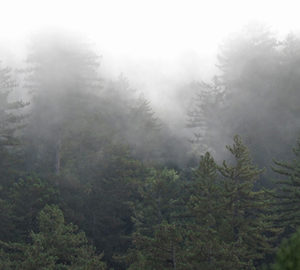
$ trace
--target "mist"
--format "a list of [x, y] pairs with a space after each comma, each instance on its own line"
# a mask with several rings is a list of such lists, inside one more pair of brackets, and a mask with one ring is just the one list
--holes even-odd
[[292, 260], [299, 261], [299, 253], [293, 250], [294, 242], [300, 243], [299, 177], [300, 129], [300, 45], [299, 18], [296, 6], [291, 3], [248, 1], [154, 1], [49, 1], [28, 0], [26, 4], [13, 1], [3, 4], [0, 21], [0, 268], [9, 270], [25, 269], [69, 269], [106, 270], [173, 269], [238, 270], [281, 269]]
[[[239, 32], [232, 33], [223, 38], [214, 51], [198, 51], [191, 49], [173, 56], [129, 55], [117, 53], [104, 49], [87, 35], [56, 28], [46, 28], [28, 37], [19, 48], [2, 45], [2, 65], [12, 68], [12, 76], [18, 85], [10, 95], [10, 100], [20, 100], [31, 103], [25, 110], [31, 115], [35, 105], [35, 97], [42, 93], [52, 113], [41, 122], [48, 123], [50, 120], [64, 118], [62, 111], [68, 95], [82, 91], [81, 95], [95, 95], [99, 100], [99, 111], [102, 102], [123, 102], [128, 108], [115, 108], [116, 112], [107, 112], [103, 108], [103, 114], [111, 114], [110, 119], [117, 127], [127, 126], [128, 130], [123, 135], [115, 133], [116, 137], [125, 138], [125, 142], [141, 148], [132, 152], [147, 152], [139, 141], [135, 129], [129, 126], [130, 119], [125, 119], [122, 110], [132, 110], [144, 102], [161, 129], [152, 139], [165, 154], [167, 160], [177, 166], [182, 167], [192, 159], [196, 160], [207, 151], [212, 152], [217, 160], [222, 161], [226, 156], [225, 145], [229, 145], [235, 133], [242, 135], [250, 148], [256, 143], [256, 134], [251, 135], [247, 130], [252, 128], [261, 137], [267, 138], [261, 143], [267, 148], [262, 152], [253, 150], [254, 156], [263, 167], [268, 167], [271, 160], [283, 152], [288, 156], [289, 147], [297, 138], [299, 123], [293, 104], [292, 112], [288, 113], [280, 93], [287, 86], [277, 81], [276, 76], [284, 62], [280, 58], [294, 57], [291, 64], [296, 61], [297, 52], [292, 56], [287, 55], [285, 51], [298, 42], [296, 33], [280, 35], [269, 26], [259, 23], [250, 23], [240, 28]], [[196, 112], [199, 123], [190, 125], [192, 111]], [[281, 118], [285, 125], [278, 127], [277, 120]], [[48, 129], [37, 126], [36, 129], [48, 133]], [[275, 129], [277, 135], [268, 140]], [[248, 104], [248, 100], [252, 100], [249, 109], [244, 102]], [[277, 103], [276, 114], [272, 109]], [[285, 113], [290, 120], [283, 120]], [[273, 97], [268, 98], [271, 90]], [[80, 82], [80, 78], [89, 82]], [[229, 67], [222, 67], [224, 62]], [[40, 104], [41, 110], [46, 105]], [[264, 122], [258, 121], [263, 116]], [[284, 143], [283, 149], [278, 145]], [[54, 103], [50, 106], [49, 99]], [[38, 69], [44, 65], [44, 69]], [[172, 149], [172, 153], [166, 154]]]

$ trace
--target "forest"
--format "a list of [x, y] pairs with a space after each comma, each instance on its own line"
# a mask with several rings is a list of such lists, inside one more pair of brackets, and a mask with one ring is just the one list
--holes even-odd
[[300, 38], [292, 33], [280, 39], [266, 28], [246, 29], [229, 37], [220, 47], [216, 64], [218, 70], [210, 81], [190, 81], [180, 87], [186, 122], [178, 124], [179, 129], [172, 128], [166, 119], [162, 119], [140, 89], [133, 89], [128, 79], [122, 75], [115, 79], [103, 76], [101, 68], [102, 57], [92, 50], [88, 42], [64, 33], [52, 35], [43, 34], [32, 40], [25, 62], [16, 68], [0, 64], [0, 270], [7, 270], [126, 270], [293, 270], [300, 269]]

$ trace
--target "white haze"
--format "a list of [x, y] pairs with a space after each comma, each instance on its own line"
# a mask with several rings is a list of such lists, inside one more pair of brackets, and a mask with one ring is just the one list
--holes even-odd
[[170, 115], [173, 111], [170, 101], [175, 98], [173, 93], [175, 88], [189, 81], [207, 79], [215, 72], [215, 59], [219, 44], [228, 34], [238, 31], [248, 22], [255, 21], [268, 25], [281, 36], [291, 31], [297, 31], [296, 27], [300, 24], [300, 18], [298, 14], [297, 1], [229, 0], [192, 1], [188, 0], [177, 1], [173, 0], [98, 0], [93, 1], [89, 0], [76, 1], [72, 0], [0, 0], [0, 59], [12, 65], [23, 59], [30, 37], [39, 32], [51, 29], [60, 29], [78, 33], [93, 43], [95, 48], [102, 57], [102, 65], [103, 71], [108, 77], [117, 78], [121, 72], [128, 78], [132, 86], [143, 91], [152, 102], [153, 107], [162, 114]]

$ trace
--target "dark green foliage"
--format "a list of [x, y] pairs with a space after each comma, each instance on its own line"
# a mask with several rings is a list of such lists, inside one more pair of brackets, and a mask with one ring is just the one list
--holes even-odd
[[277, 232], [273, 227], [272, 220], [268, 212], [268, 208], [270, 205], [270, 199], [267, 193], [263, 190], [255, 191], [254, 187], [262, 171], [252, 164], [248, 150], [242, 143], [240, 138], [237, 135], [234, 139], [234, 145], [226, 147], [231, 153], [234, 159], [235, 164], [231, 165], [224, 161], [222, 166], [217, 166], [215, 162], [209, 153], [202, 157], [199, 166], [195, 171], [190, 186], [191, 191], [187, 207], [189, 220], [186, 221], [187, 234], [186, 249], [189, 264], [192, 269], [255, 269], [255, 265], [259, 264], [261, 260], [265, 259], [266, 255], [273, 252], [273, 248], [272, 242]]
[[299, 197], [300, 191], [300, 141], [299, 139], [297, 145], [294, 150], [295, 157], [293, 161], [288, 162], [280, 161], [274, 161], [276, 166], [273, 167], [273, 171], [280, 175], [280, 179], [277, 182], [277, 189], [275, 195], [277, 205], [276, 210], [278, 214], [278, 221], [281, 226], [285, 228], [288, 233], [290, 230], [293, 232], [297, 229], [300, 224], [300, 214], [299, 205], [300, 201]]
[[37, 227], [37, 221], [36, 219], [39, 212], [44, 208], [46, 204], [57, 203], [58, 201], [58, 192], [52, 184], [43, 179], [41, 179], [37, 176], [33, 175], [18, 179], [13, 185], [10, 190], [9, 199], [11, 209], [12, 217], [12, 221], [14, 225], [14, 230], [13, 235], [10, 241], [22, 241], [27, 240], [28, 234], [32, 230], [36, 231]]
[[26, 249], [25, 256], [25, 260], [22, 264], [23, 269], [42, 269], [43, 267], [47, 269], [84, 269], [88, 270], [97, 269], [106, 269], [102, 261], [101, 263], [101, 256], [95, 255], [93, 247], [89, 246], [85, 234], [82, 232], [78, 232], [78, 228], [71, 224], [65, 225], [63, 213], [55, 206], [46, 206], [39, 215], [39, 233], [32, 233], [31, 236], [33, 242], [31, 246]]
[[190, 196], [187, 205], [187, 217], [188, 217], [186, 226], [187, 230], [187, 247], [186, 254], [189, 267], [188, 269], [232, 269], [233, 265], [231, 255], [230, 244], [226, 244], [224, 241], [223, 228], [226, 216], [224, 209], [225, 198], [222, 195], [222, 188], [216, 164], [214, 160], [208, 152], [201, 159], [199, 165], [193, 174], [192, 180], [189, 186], [190, 192]]
[[118, 146], [111, 146], [103, 152], [103, 156], [94, 172], [95, 174], [94, 179], [90, 184], [86, 199], [85, 222], [85, 226], [88, 236], [92, 238], [95, 245], [99, 250], [104, 250], [104, 258], [117, 269], [120, 267], [117, 262], [112, 259], [113, 255], [120, 255], [125, 253], [130, 243], [130, 235], [133, 230], [133, 224], [131, 220], [132, 212], [131, 204], [137, 200], [140, 181], [147, 175], [147, 169], [139, 162], [131, 157], [126, 147]]
[[137, 249], [135, 252], [134, 256], [131, 257], [132, 263], [128, 269], [132, 270], [145, 269], [187, 269], [182, 256], [182, 245], [183, 241], [181, 233], [177, 226], [174, 224], [169, 224], [165, 221], [161, 224], [154, 226], [154, 237], [149, 237], [144, 235], [138, 234], [134, 235], [134, 243]]
[[141, 183], [140, 191], [140, 201], [134, 205], [134, 219], [136, 230], [133, 236], [133, 243], [135, 249], [131, 250], [127, 259], [130, 265], [130, 269], [184, 269], [184, 261], [182, 255], [182, 250], [183, 240], [181, 226], [176, 222], [177, 216], [180, 212], [179, 193], [180, 184], [178, 175], [172, 170], [164, 169], [162, 170], [153, 170], [144, 183]]
[[285, 239], [280, 246], [277, 255], [275, 264], [273, 265], [271, 269], [274, 270], [291, 270], [300, 269], [300, 230], [298, 229], [289, 239]]
[[8, 267], [12, 265], [12, 269], [20, 269], [25, 270], [42, 269], [53, 270], [64, 269], [95, 270], [106, 269], [105, 265], [101, 260], [102, 256], [96, 255], [93, 247], [89, 245], [85, 235], [83, 232], [78, 232], [78, 228], [72, 224], [66, 225], [62, 211], [56, 206], [47, 206], [39, 213], [38, 218], [39, 232], [37, 233], [32, 232], [30, 236], [32, 240], [32, 244], [26, 245], [0, 243], [8, 250], [17, 250], [14, 252], [19, 252], [19, 255], [12, 253], [7, 257], [2, 250], [1, 257], [1, 264]]
[[272, 221], [267, 213], [270, 206], [270, 198], [267, 193], [263, 190], [256, 191], [254, 188], [263, 170], [257, 168], [252, 162], [247, 147], [243, 145], [240, 138], [237, 135], [234, 139], [234, 145], [227, 147], [235, 159], [235, 165], [230, 165], [224, 161], [222, 167], [218, 168], [224, 179], [223, 185], [224, 211], [227, 226], [223, 228], [224, 238], [225, 242], [231, 244], [237, 255], [240, 261], [240, 269], [250, 269], [251, 262], [256, 263], [260, 260], [264, 259], [265, 254], [272, 253], [272, 237], [276, 232], [272, 225]]
[[173, 216], [178, 209], [177, 205], [179, 200], [179, 194], [180, 186], [179, 177], [175, 171], [167, 169], [157, 170], [153, 169], [142, 184], [139, 189], [140, 197], [140, 201], [136, 203], [134, 208], [135, 216], [135, 220], [138, 230], [148, 235], [151, 235], [153, 226], [160, 224], [165, 220], [167, 223], [171, 223], [173, 220]]
[[10, 195], [10, 189], [14, 183], [15, 180], [19, 177], [21, 168], [23, 168], [22, 159], [20, 148], [20, 142], [16, 133], [21, 130], [23, 117], [21, 110], [26, 104], [19, 101], [11, 102], [11, 98], [10, 94], [15, 90], [16, 82], [12, 80], [11, 71], [9, 68], [4, 68], [0, 67], [0, 240], [10, 240], [14, 233], [15, 225], [13, 221], [13, 207], [9, 197]]
[[23, 127], [22, 123], [23, 117], [21, 109], [27, 105], [19, 101], [9, 102], [10, 96], [15, 89], [16, 82], [12, 80], [11, 75], [11, 70], [8, 68], [4, 68], [0, 67], [0, 193], [2, 193], [11, 183], [13, 179], [17, 175], [16, 170], [21, 167], [22, 162], [21, 162], [19, 149], [18, 144], [20, 143], [15, 133], [20, 130], [21, 127]]

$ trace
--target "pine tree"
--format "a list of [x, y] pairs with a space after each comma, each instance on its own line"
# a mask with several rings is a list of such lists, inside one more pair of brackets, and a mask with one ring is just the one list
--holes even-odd
[[198, 158], [203, 155], [208, 151], [212, 152], [213, 140], [213, 133], [215, 129], [218, 124], [218, 118], [214, 117], [217, 111], [221, 109], [223, 97], [223, 92], [217, 81], [216, 76], [211, 84], [209, 84], [204, 82], [191, 84], [191, 89], [195, 92], [195, 96], [193, 98], [191, 107], [188, 111], [187, 115], [188, 117], [188, 121], [186, 127], [193, 131], [193, 137], [189, 140], [192, 145], [193, 150], [193, 154]]
[[[28, 168], [38, 170], [45, 174], [47, 173], [59, 175], [64, 164], [64, 150], [68, 156], [71, 146], [66, 149], [65, 143], [71, 144], [69, 135], [75, 138], [81, 134], [86, 126], [91, 127], [88, 122], [89, 118], [95, 120], [95, 116], [99, 112], [94, 108], [99, 108], [99, 98], [96, 93], [101, 89], [99, 77], [97, 73], [97, 68], [99, 64], [97, 55], [85, 44], [72, 36], [65, 33], [57, 33], [37, 36], [36, 41], [31, 44], [31, 51], [27, 58], [28, 67], [25, 71], [25, 76], [26, 86], [32, 95], [31, 98], [30, 115], [28, 127], [26, 131]], [[76, 152], [72, 152], [74, 160], [76, 157]], [[94, 128], [101, 125], [98, 123]]]
[[277, 181], [277, 189], [275, 194], [276, 202], [276, 210], [278, 214], [278, 221], [280, 226], [286, 229], [286, 233], [295, 232], [300, 224], [300, 211], [299, 207], [300, 199], [300, 139], [298, 139], [297, 145], [294, 149], [295, 159], [289, 162], [279, 161], [274, 161], [275, 165], [272, 170], [282, 177]]
[[128, 269], [133, 270], [146, 269], [144, 270], [163, 269], [182, 270], [187, 269], [184, 261], [182, 249], [183, 238], [182, 233], [177, 224], [168, 224], [165, 220], [160, 224], [154, 226], [153, 230], [153, 236], [142, 235], [138, 233], [134, 235], [134, 242], [136, 249], [131, 255], [131, 257], [132, 263]]
[[201, 269], [205, 270], [230, 269], [234, 269], [235, 265], [235, 258], [231, 258], [230, 244], [225, 243], [222, 230], [226, 219], [224, 205], [225, 201], [223, 197], [222, 188], [218, 171], [217, 165], [209, 153], [206, 153], [201, 159], [198, 167], [193, 173], [192, 181], [189, 185], [190, 194], [187, 206], [186, 235], [187, 235], [186, 248], [185, 250], [189, 267], [188, 269]]
[[6, 178], [12, 178], [12, 174], [15, 169], [20, 166], [20, 159], [18, 151], [19, 150], [18, 146], [20, 142], [17, 137], [16, 133], [23, 125], [22, 121], [24, 117], [22, 113], [22, 109], [28, 104], [18, 101], [10, 102], [10, 95], [15, 89], [16, 83], [11, 77], [11, 70], [8, 68], [0, 68], [0, 176], [1, 174], [0, 182], [0, 186], [8, 185], [7, 181], [10, 180]]
[[15, 133], [18, 128], [22, 127], [21, 122], [24, 118], [20, 111], [26, 104], [20, 101], [10, 102], [9, 100], [9, 96], [16, 86], [16, 82], [11, 78], [11, 70], [8, 68], [0, 68], [0, 146], [9, 146], [16, 145], [18, 141], [15, 136]]
[[104, 251], [104, 258], [110, 267], [117, 269], [124, 269], [124, 263], [114, 259], [115, 256], [122, 256], [127, 250], [130, 245], [131, 235], [134, 229], [134, 225], [132, 220], [133, 210], [131, 206], [139, 197], [138, 191], [140, 182], [148, 172], [144, 165], [139, 161], [132, 158], [127, 147], [118, 145], [111, 146], [104, 150], [102, 159], [99, 162], [97, 167], [93, 169], [94, 178], [87, 190], [83, 208], [80, 213], [84, 213], [83, 225], [88, 236], [93, 239], [93, 243], [98, 250]]
[[235, 164], [231, 165], [224, 161], [219, 170], [223, 177], [224, 185], [223, 191], [226, 220], [226, 225], [223, 229], [225, 243], [230, 243], [232, 251], [239, 260], [239, 265], [234, 269], [254, 269], [254, 265], [264, 258], [266, 254], [274, 252], [273, 251], [271, 242], [276, 231], [273, 227], [272, 219], [268, 212], [268, 208], [271, 202], [268, 193], [263, 190], [255, 191], [255, 185], [263, 171], [259, 169], [252, 163], [249, 152], [246, 146], [242, 144], [241, 138], [235, 135], [233, 146], [226, 146], [231, 153], [235, 160]]
[[0, 240], [8, 240], [14, 233], [15, 224], [12, 219], [12, 206], [9, 197], [10, 189], [13, 185], [15, 180], [19, 177], [20, 171], [23, 168], [20, 145], [20, 141], [16, 133], [23, 127], [22, 121], [23, 119], [22, 110], [26, 104], [20, 101], [11, 101], [11, 95], [15, 89], [16, 83], [12, 78], [11, 70], [8, 68], [4, 68], [0, 67]]
[[284, 240], [281, 244], [277, 253], [276, 260], [274, 264], [271, 268], [273, 270], [291, 270], [300, 269], [300, 231], [299, 229], [289, 238]]
[[32, 231], [36, 231], [38, 228], [38, 222], [37, 218], [40, 211], [48, 204], [58, 203], [59, 200], [58, 191], [53, 185], [53, 184], [45, 179], [41, 179], [36, 175], [32, 175], [18, 178], [11, 187], [9, 191], [8, 200], [10, 208], [10, 218], [13, 225], [14, 230], [9, 233], [9, 230], [5, 235], [9, 237], [9, 241], [20, 242], [24, 242], [28, 241], [28, 232]]
[[162, 170], [153, 170], [139, 189], [140, 193], [140, 200], [135, 203], [134, 207], [134, 214], [133, 218], [135, 223], [136, 229], [132, 237], [133, 243], [133, 249], [128, 252], [127, 260], [130, 265], [129, 269], [185, 269], [185, 265], [183, 255], [183, 237], [181, 227], [176, 217], [180, 214], [179, 192], [180, 188], [178, 175], [172, 170], [164, 169]]
[[3, 252], [0, 256], [1, 261], [0, 264], [8, 266], [13, 265], [12, 269], [20, 269], [24, 270], [39, 269], [55, 270], [58, 269], [99, 270], [106, 269], [105, 265], [101, 260], [102, 255], [96, 255], [93, 247], [89, 245], [85, 235], [83, 232], [78, 232], [77, 226], [70, 224], [65, 224], [64, 217], [62, 211], [55, 205], [51, 206], [47, 205], [39, 214], [39, 232], [35, 233], [31, 233], [32, 244], [5, 243], [1, 242], [0, 244], [7, 250], [6, 256], [2, 256]]

